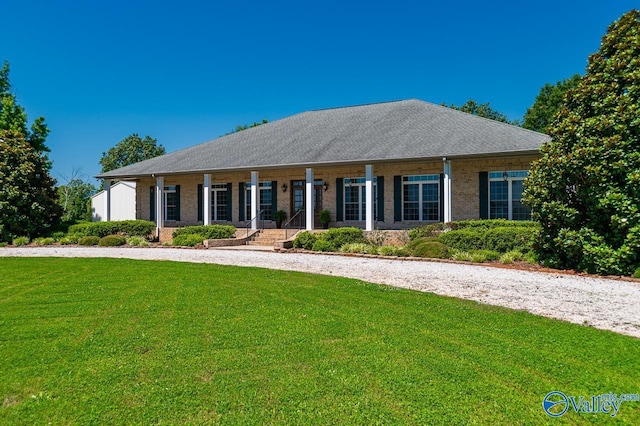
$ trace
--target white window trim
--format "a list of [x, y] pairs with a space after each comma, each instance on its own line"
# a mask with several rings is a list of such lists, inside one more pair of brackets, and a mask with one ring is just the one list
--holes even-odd
[[[164, 220], [168, 222], [176, 222], [176, 220], [174, 219], [168, 219], [168, 210], [169, 206], [167, 198], [168, 194], [172, 193], [175, 194], [176, 192], [176, 186], [174, 185], [168, 185], [163, 187], [163, 196], [164, 216]], [[173, 205], [171, 205], [175, 208], [177, 208], [177, 204]]]
[[[259, 182], [258, 187], [258, 202], [260, 202], [261, 196], [261, 191], [267, 190], [271, 190], [272, 192], [271, 196], [276, 198], [277, 194], [274, 187], [272, 187], [272, 181], [263, 181]], [[245, 182], [245, 214], [251, 212], [251, 199], [250, 195], [251, 187], [251, 182]], [[258, 211], [262, 210], [262, 204], [260, 204]], [[250, 220], [253, 218], [249, 217], [245, 220]], [[276, 212], [271, 212], [272, 216]], [[267, 220], [273, 220], [272, 218]]]
[[[488, 174], [489, 177], [488, 182], [488, 193], [487, 208], [489, 219], [499, 219], [497, 218], [491, 217], [491, 182], [498, 182], [507, 181], [507, 200], [508, 214], [507, 220], [513, 220], [513, 191], [512, 189], [514, 181], [524, 181], [528, 174], [528, 170], [508, 170], [506, 171], [490, 171]], [[508, 176], [505, 181], [503, 174], [506, 172]], [[491, 177], [492, 174], [499, 174], [499, 177]], [[521, 173], [524, 173], [524, 176], [520, 176]]]
[[[427, 174], [425, 175], [402, 175], [402, 182], [401, 196], [402, 208], [402, 222], [419, 222], [436, 223], [441, 221], [441, 205], [442, 201], [440, 195], [441, 191], [440, 184], [440, 174]], [[423, 196], [422, 185], [437, 185], [438, 201], [438, 216], [437, 220], [425, 220], [423, 217]], [[418, 210], [419, 219], [413, 220], [405, 219], [405, 199], [404, 195], [405, 193], [404, 189], [405, 185], [411, 185], [414, 184], [418, 184], [419, 188], [418, 195], [419, 195]], [[437, 177], [437, 179], [430, 179], [409, 181], [405, 181], [405, 179], [413, 176], [422, 176]]]
[[[365, 209], [366, 194], [363, 194], [363, 190], [366, 185], [366, 177], [356, 177], [354, 178], [343, 178], [343, 213], [345, 222], [362, 222], [366, 221], [366, 207]], [[355, 186], [361, 187], [358, 192], [358, 217], [361, 219], [347, 219], [347, 213], [346, 188]], [[374, 177], [373, 182], [374, 214], [374, 220], [377, 220], [378, 197], [377, 188], [377, 177]]]
[[[217, 216], [218, 198], [218, 194], [223, 192], [227, 195], [227, 184], [211, 184], [210, 191], [211, 189], [211, 198], [210, 196], [211, 204], [211, 221], [228, 221], [228, 219], [219, 219]], [[227, 204], [224, 204], [227, 208], [229, 201], [227, 198]]]

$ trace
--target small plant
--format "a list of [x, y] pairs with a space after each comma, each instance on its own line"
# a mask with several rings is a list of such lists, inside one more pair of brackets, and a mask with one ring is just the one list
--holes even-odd
[[499, 259], [501, 263], [506, 264], [510, 264], [516, 261], [521, 261], [524, 257], [524, 256], [521, 252], [516, 250], [512, 250], [502, 255]]
[[173, 237], [172, 245], [177, 246], [182, 246], [193, 247], [199, 244], [202, 244], [205, 239], [202, 235], [198, 234], [181, 234]]
[[70, 245], [79, 243], [77, 238], [63, 237], [58, 242], [62, 245]]
[[139, 236], [135, 236], [127, 238], [126, 243], [131, 246], [136, 246], [145, 247], [149, 245], [148, 241], [144, 238]]
[[386, 245], [388, 246], [383, 246], [379, 247], [378, 252], [380, 255], [387, 256], [398, 256], [398, 252], [400, 251], [400, 248], [396, 246], [390, 245]]
[[322, 224], [324, 229], [327, 229], [329, 224], [331, 220], [331, 215], [329, 210], [325, 209], [324, 209], [320, 212], [319, 216], [319, 220]]
[[8, 243], [6, 242], [0, 242], [0, 248], [2, 248], [7, 247]]
[[30, 241], [29, 237], [25, 236], [21, 236], [23, 237], [17, 237], [13, 239], [12, 244], [14, 246], [24, 246], [29, 244], [31, 242]]
[[100, 237], [94, 236], [86, 236], [79, 239], [78, 244], [84, 246], [93, 246], [98, 245], [100, 241]]
[[303, 248], [309, 250], [313, 248], [314, 243], [318, 240], [318, 236], [314, 233], [308, 232], [309, 231], [304, 231], [297, 234], [293, 242], [293, 246], [296, 248]]
[[468, 262], [472, 261], [472, 257], [470, 253], [469, 252], [460, 250], [452, 249], [450, 253], [451, 260], [452, 259], [458, 261], [463, 261]]
[[106, 247], [121, 246], [125, 244], [126, 242], [126, 238], [120, 235], [111, 235], [103, 237], [102, 237], [99, 242], [100, 247]]
[[340, 251], [344, 253], [366, 253], [368, 245], [365, 243], [350, 243], [343, 245], [340, 249]]
[[38, 238], [34, 239], [33, 243], [37, 246], [47, 246], [52, 244], [56, 242], [55, 241], [54, 238], [48, 237], [40, 237], [42, 238]]
[[472, 252], [471, 253], [471, 261], [474, 262], [481, 263], [485, 261], [492, 261], [500, 259], [500, 253], [492, 250], [477, 250]]
[[56, 241], [54, 242], [59, 242], [60, 240], [66, 236], [67, 235], [63, 232], [59, 231], [58, 232], [54, 232], [52, 235], [52, 238]]
[[276, 226], [279, 230], [282, 226], [283, 221], [287, 218], [287, 213], [283, 210], [277, 210], [274, 214], [274, 219], [276, 223]]
[[635, 272], [633, 275], [634, 278], [640, 278], [640, 266]]

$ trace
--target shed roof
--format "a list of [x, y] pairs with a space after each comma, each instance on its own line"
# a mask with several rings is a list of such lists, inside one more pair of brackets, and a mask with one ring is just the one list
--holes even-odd
[[99, 178], [123, 179], [149, 176], [239, 170], [258, 170], [278, 167], [313, 166], [355, 163], [397, 161], [500, 155], [509, 155], [537, 153], [544, 142], [550, 140], [549, 136], [515, 126], [475, 116], [446, 107], [414, 99], [382, 103], [309, 111], [228, 135], [203, 143], [101, 174]]

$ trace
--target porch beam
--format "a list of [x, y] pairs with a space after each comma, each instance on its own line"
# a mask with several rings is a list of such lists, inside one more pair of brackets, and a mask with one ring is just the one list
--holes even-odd
[[211, 174], [204, 174], [203, 179], [203, 198], [202, 196], [203, 204], [203, 225], [210, 225], [211, 223]]
[[314, 210], [313, 206], [314, 196], [314, 174], [312, 168], [307, 168], [306, 171], [305, 201], [305, 208], [306, 230], [313, 230], [314, 220]]
[[365, 218], [365, 231], [372, 231], [374, 228], [374, 206], [373, 183], [373, 165], [365, 165], [365, 201], [366, 205]]
[[103, 187], [105, 195], [104, 208], [103, 216], [105, 221], [110, 221], [111, 219], [111, 180], [107, 179], [103, 179]]
[[160, 238], [160, 229], [164, 228], [164, 177], [158, 176], [156, 179], [156, 225], [157, 237]]

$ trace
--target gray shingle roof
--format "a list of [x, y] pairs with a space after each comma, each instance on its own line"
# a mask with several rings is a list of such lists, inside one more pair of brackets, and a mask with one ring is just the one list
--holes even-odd
[[257, 170], [274, 167], [327, 165], [353, 162], [355, 163], [418, 159], [434, 159], [538, 152], [542, 144], [550, 139], [547, 135], [468, 114], [445, 107], [418, 100], [398, 101], [304, 112], [197, 145], [102, 174], [97, 177], [118, 179], [160, 175], [238, 170]]

